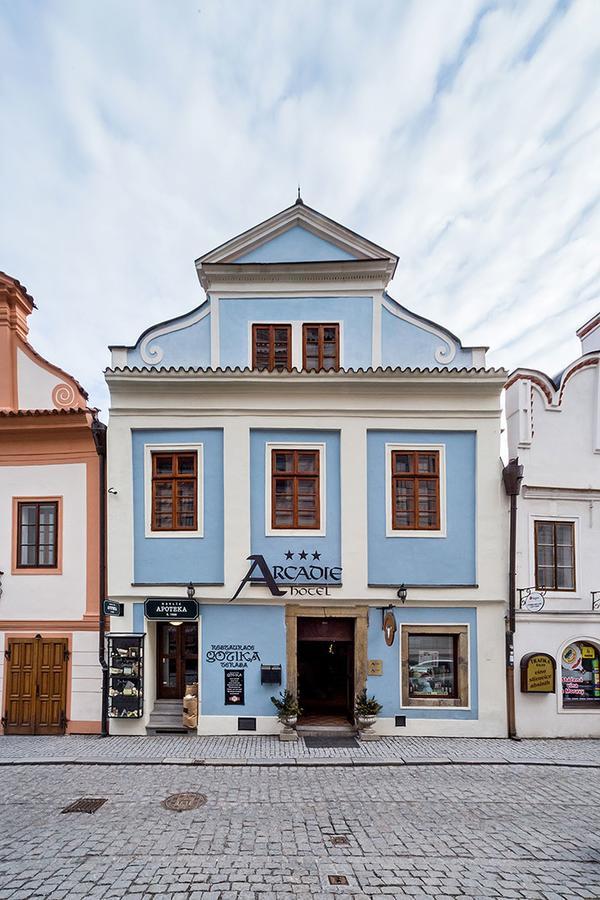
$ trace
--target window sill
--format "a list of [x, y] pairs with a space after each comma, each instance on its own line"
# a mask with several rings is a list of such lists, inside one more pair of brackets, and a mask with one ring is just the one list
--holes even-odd
[[62, 569], [58, 567], [52, 568], [35, 567], [31, 568], [15, 567], [11, 570], [11, 574], [16, 576], [21, 575], [62, 575]]
[[145, 538], [154, 539], [159, 538], [165, 538], [169, 539], [174, 538], [186, 538], [191, 539], [196, 538], [203, 538], [204, 534], [202, 530], [190, 531], [191, 530], [179, 531], [155, 531], [147, 530], [145, 533]]
[[399, 529], [395, 530], [387, 528], [386, 533], [386, 537], [393, 538], [447, 538], [447, 533], [445, 529], [429, 530], [401, 530]]
[[323, 529], [302, 529], [298, 530], [288, 529], [267, 529], [265, 532], [265, 537], [273, 537], [300, 538], [304, 537], [308, 538], [313, 537], [326, 537], [326, 531]]
[[431, 709], [440, 708], [465, 709], [471, 708], [458, 698], [452, 698], [448, 699], [444, 698], [434, 698], [428, 699], [422, 698], [411, 698], [408, 704], [405, 708], [433, 708]]

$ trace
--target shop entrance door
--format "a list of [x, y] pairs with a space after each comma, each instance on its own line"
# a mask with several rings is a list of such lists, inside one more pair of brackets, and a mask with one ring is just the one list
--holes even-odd
[[66, 638], [46, 639], [39, 636], [35, 638], [16, 638], [8, 641], [6, 668], [6, 710], [3, 719], [5, 734], [63, 734], [66, 727], [66, 701], [68, 642]]
[[304, 718], [314, 718], [351, 720], [353, 712], [354, 678], [354, 618], [298, 618], [298, 644], [297, 655], [298, 677], [298, 696]]
[[157, 671], [157, 698], [162, 699], [183, 699], [186, 684], [198, 683], [198, 622], [192, 622], [176, 625], [166, 622], [157, 623], [157, 646], [158, 650]]

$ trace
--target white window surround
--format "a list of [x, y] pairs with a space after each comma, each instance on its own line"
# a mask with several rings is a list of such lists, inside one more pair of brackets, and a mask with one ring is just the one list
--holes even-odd
[[[202, 488], [204, 475], [203, 456], [203, 444], [144, 444], [144, 512], [145, 538], [203, 538], [203, 492]], [[197, 529], [193, 531], [188, 530], [178, 531], [152, 531], [152, 454], [158, 452], [163, 453], [196, 452], [197, 456]]]
[[[326, 446], [324, 442], [316, 443], [299, 440], [295, 442], [266, 442], [265, 447], [265, 535], [278, 537], [313, 537], [326, 535], [326, 494], [325, 490], [326, 466]], [[319, 489], [320, 529], [272, 529], [272, 482], [271, 459], [273, 450], [317, 450], [319, 454]]]
[[[385, 443], [385, 494], [386, 537], [397, 538], [443, 538], [447, 537], [446, 512], [446, 473], [445, 444]], [[437, 451], [439, 455], [439, 488], [440, 510], [440, 529], [405, 530], [392, 529], [392, 451]]]
[[581, 517], [576, 515], [566, 516], [529, 513], [529, 520], [529, 581], [528, 585], [535, 585], [536, 581], [535, 564], [535, 522], [559, 522], [572, 523], [574, 527], [575, 555], [575, 590], [571, 591], [546, 589], [545, 596], [549, 599], [582, 599], [579, 589], [580, 557], [580, 525]]
[[268, 319], [252, 320], [248, 322], [248, 367], [252, 368], [253, 350], [253, 325], [290, 325], [292, 334], [292, 368], [302, 370], [303, 366], [303, 352], [302, 333], [304, 324], [315, 324], [338, 325], [339, 333], [339, 367], [344, 369], [344, 321], [333, 318], [314, 318], [303, 320], [293, 320], [285, 319], [279, 320], [276, 316]]
[[[417, 709], [432, 709], [443, 711], [466, 710], [471, 710], [472, 706], [471, 696], [472, 692], [471, 669], [471, 627], [469, 623], [465, 622], [402, 622], [398, 630], [399, 650], [399, 705], [400, 709], [412, 710]], [[419, 626], [430, 627], [439, 627], [440, 634], [449, 633], [444, 631], [445, 628], [458, 626], [466, 628], [467, 640], [467, 664], [468, 676], [467, 674], [469, 703], [465, 706], [440, 706], [433, 704], [430, 707], [420, 703], [419, 707], [409, 706], [403, 706], [402, 702], [403, 690], [403, 662], [401, 646], [401, 641], [402, 627], [407, 627], [418, 630]], [[454, 677], [458, 677], [456, 672]], [[418, 698], [422, 700], [425, 698]]]
[[555, 684], [557, 705], [557, 714], [566, 716], [591, 714], [598, 716], [600, 713], [600, 706], [593, 708], [581, 709], [564, 707], [562, 685], [562, 654], [567, 645], [574, 643], [582, 643], [591, 644], [600, 650], [600, 641], [597, 637], [593, 638], [585, 636], [575, 636], [563, 641], [559, 647], [556, 658]]

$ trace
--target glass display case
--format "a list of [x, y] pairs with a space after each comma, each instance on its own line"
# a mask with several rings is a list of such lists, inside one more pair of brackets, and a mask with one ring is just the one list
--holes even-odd
[[111, 634], [107, 635], [107, 660], [109, 668], [108, 707], [108, 718], [141, 718], [143, 714], [143, 666], [144, 634]]

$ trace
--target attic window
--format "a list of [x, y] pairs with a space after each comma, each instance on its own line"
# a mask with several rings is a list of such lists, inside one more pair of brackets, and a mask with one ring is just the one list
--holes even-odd
[[303, 329], [303, 368], [310, 371], [320, 371], [337, 370], [339, 366], [339, 324], [304, 324]]
[[282, 371], [291, 369], [291, 324], [254, 324], [253, 328], [252, 355], [252, 365], [253, 369], [272, 371]]

